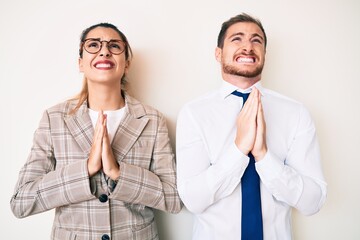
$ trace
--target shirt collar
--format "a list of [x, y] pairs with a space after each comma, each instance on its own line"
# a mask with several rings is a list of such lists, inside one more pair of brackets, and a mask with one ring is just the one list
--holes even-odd
[[223, 81], [220, 90], [221, 97], [224, 99], [228, 97], [232, 92], [237, 90], [238, 91], [244, 93], [249, 93], [251, 92], [253, 87], [256, 87], [260, 92], [262, 96], [264, 95], [263, 92], [263, 88], [260, 82], [261, 81], [259, 81], [252, 86], [246, 89], [242, 89], [229, 83], [230, 82]]

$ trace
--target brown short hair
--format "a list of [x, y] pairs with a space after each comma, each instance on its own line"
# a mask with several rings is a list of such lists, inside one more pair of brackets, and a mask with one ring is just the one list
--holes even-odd
[[261, 22], [257, 19], [245, 13], [241, 13], [241, 14], [235, 16], [231, 18], [223, 23], [220, 31], [218, 36], [217, 43], [217, 47], [222, 48], [223, 48], [225, 35], [228, 28], [234, 24], [235, 24], [239, 22], [246, 22], [255, 23], [262, 31], [264, 35], [265, 47], [266, 48], [267, 43], [267, 39], [266, 34]]

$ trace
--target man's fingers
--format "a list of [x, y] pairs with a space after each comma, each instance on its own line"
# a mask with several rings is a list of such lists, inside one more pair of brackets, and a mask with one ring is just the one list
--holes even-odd
[[256, 119], [256, 117], [258, 110], [258, 104], [259, 100], [258, 91], [255, 87], [252, 92], [250, 94], [242, 109], [241, 110], [240, 114], [251, 121]]

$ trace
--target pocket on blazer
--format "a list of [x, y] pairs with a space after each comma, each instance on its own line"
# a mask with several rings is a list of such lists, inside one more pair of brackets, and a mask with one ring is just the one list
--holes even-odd
[[74, 239], [80, 240], [77, 237], [76, 233], [72, 232], [73, 231], [68, 231], [68, 230], [56, 227], [54, 227], [52, 231], [52, 240], [76, 240]]
[[132, 229], [137, 231], [142, 229], [154, 222], [154, 213], [152, 209], [151, 208], [147, 208], [145, 205], [137, 204], [132, 204], [128, 203], [124, 205], [128, 208], [129, 208], [132, 214], [132, 221], [133, 219], [132, 225]]
[[136, 239], [158, 240], [158, 236], [156, 224], [154, 219], [152, 219], [152, 221], [143, 224], [137, 225], [132, 226], [132, 231], [135, 238]]

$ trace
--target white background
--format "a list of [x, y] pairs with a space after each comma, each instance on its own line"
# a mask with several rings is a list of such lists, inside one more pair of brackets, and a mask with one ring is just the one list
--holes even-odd
[[[167, 116], [173, 146], [177, 114], [184, 103], [203, 93], [218, 87], [221, 82], [219, 66], [214, 57], [217, 36], [222, 22], [241, 12], [247, 12], [261, 19], [268, 36], [268, 44], [266, 64], [263, 76], [263, 85], [304, 103], [310, 111], [316, 123], [321, 148], [324, 173], [328, 184], [328, 198], [322, 210], [316, 215], [309, 217], [302, 216], [295, 211], [293, 216], [294, 238], [299, 240], [360, 239], [360, 172], [359, 154], [360, 144], [360, 98], [358, 93], [360, 89], [360, 2], [356, 0], [296, 0], [292, 1], [230, 0], [217, 1], [201, 0], [170, 1], [166, 0], [97, 1], [91, 0], [64, 1], [26, 0], [0, 0], [0, 93], [1, 101], [0, 144], [1, 168], [0, 183], [1, 190], [0, 239], [49, 239], [53, 216], [53, 211], [18, 220], [11, 214], [9, 203], [20, 168], [24, 163], [30, 150], [33, 134], [45, 109], [78, 93], [81, 87], [82, 77], [78, 70], [78, 45], [81, 31], [92, 24], [107, 21], [116, 25], [127, 35], [135, 55], [132, 65], [130, 79], [134, 95], [140, 100], [157, 108]], [[161, 240], [190, 240], [192, 216], [185, 208], [179, 215], [158, 213], [157, 218], [161, 232]]]

